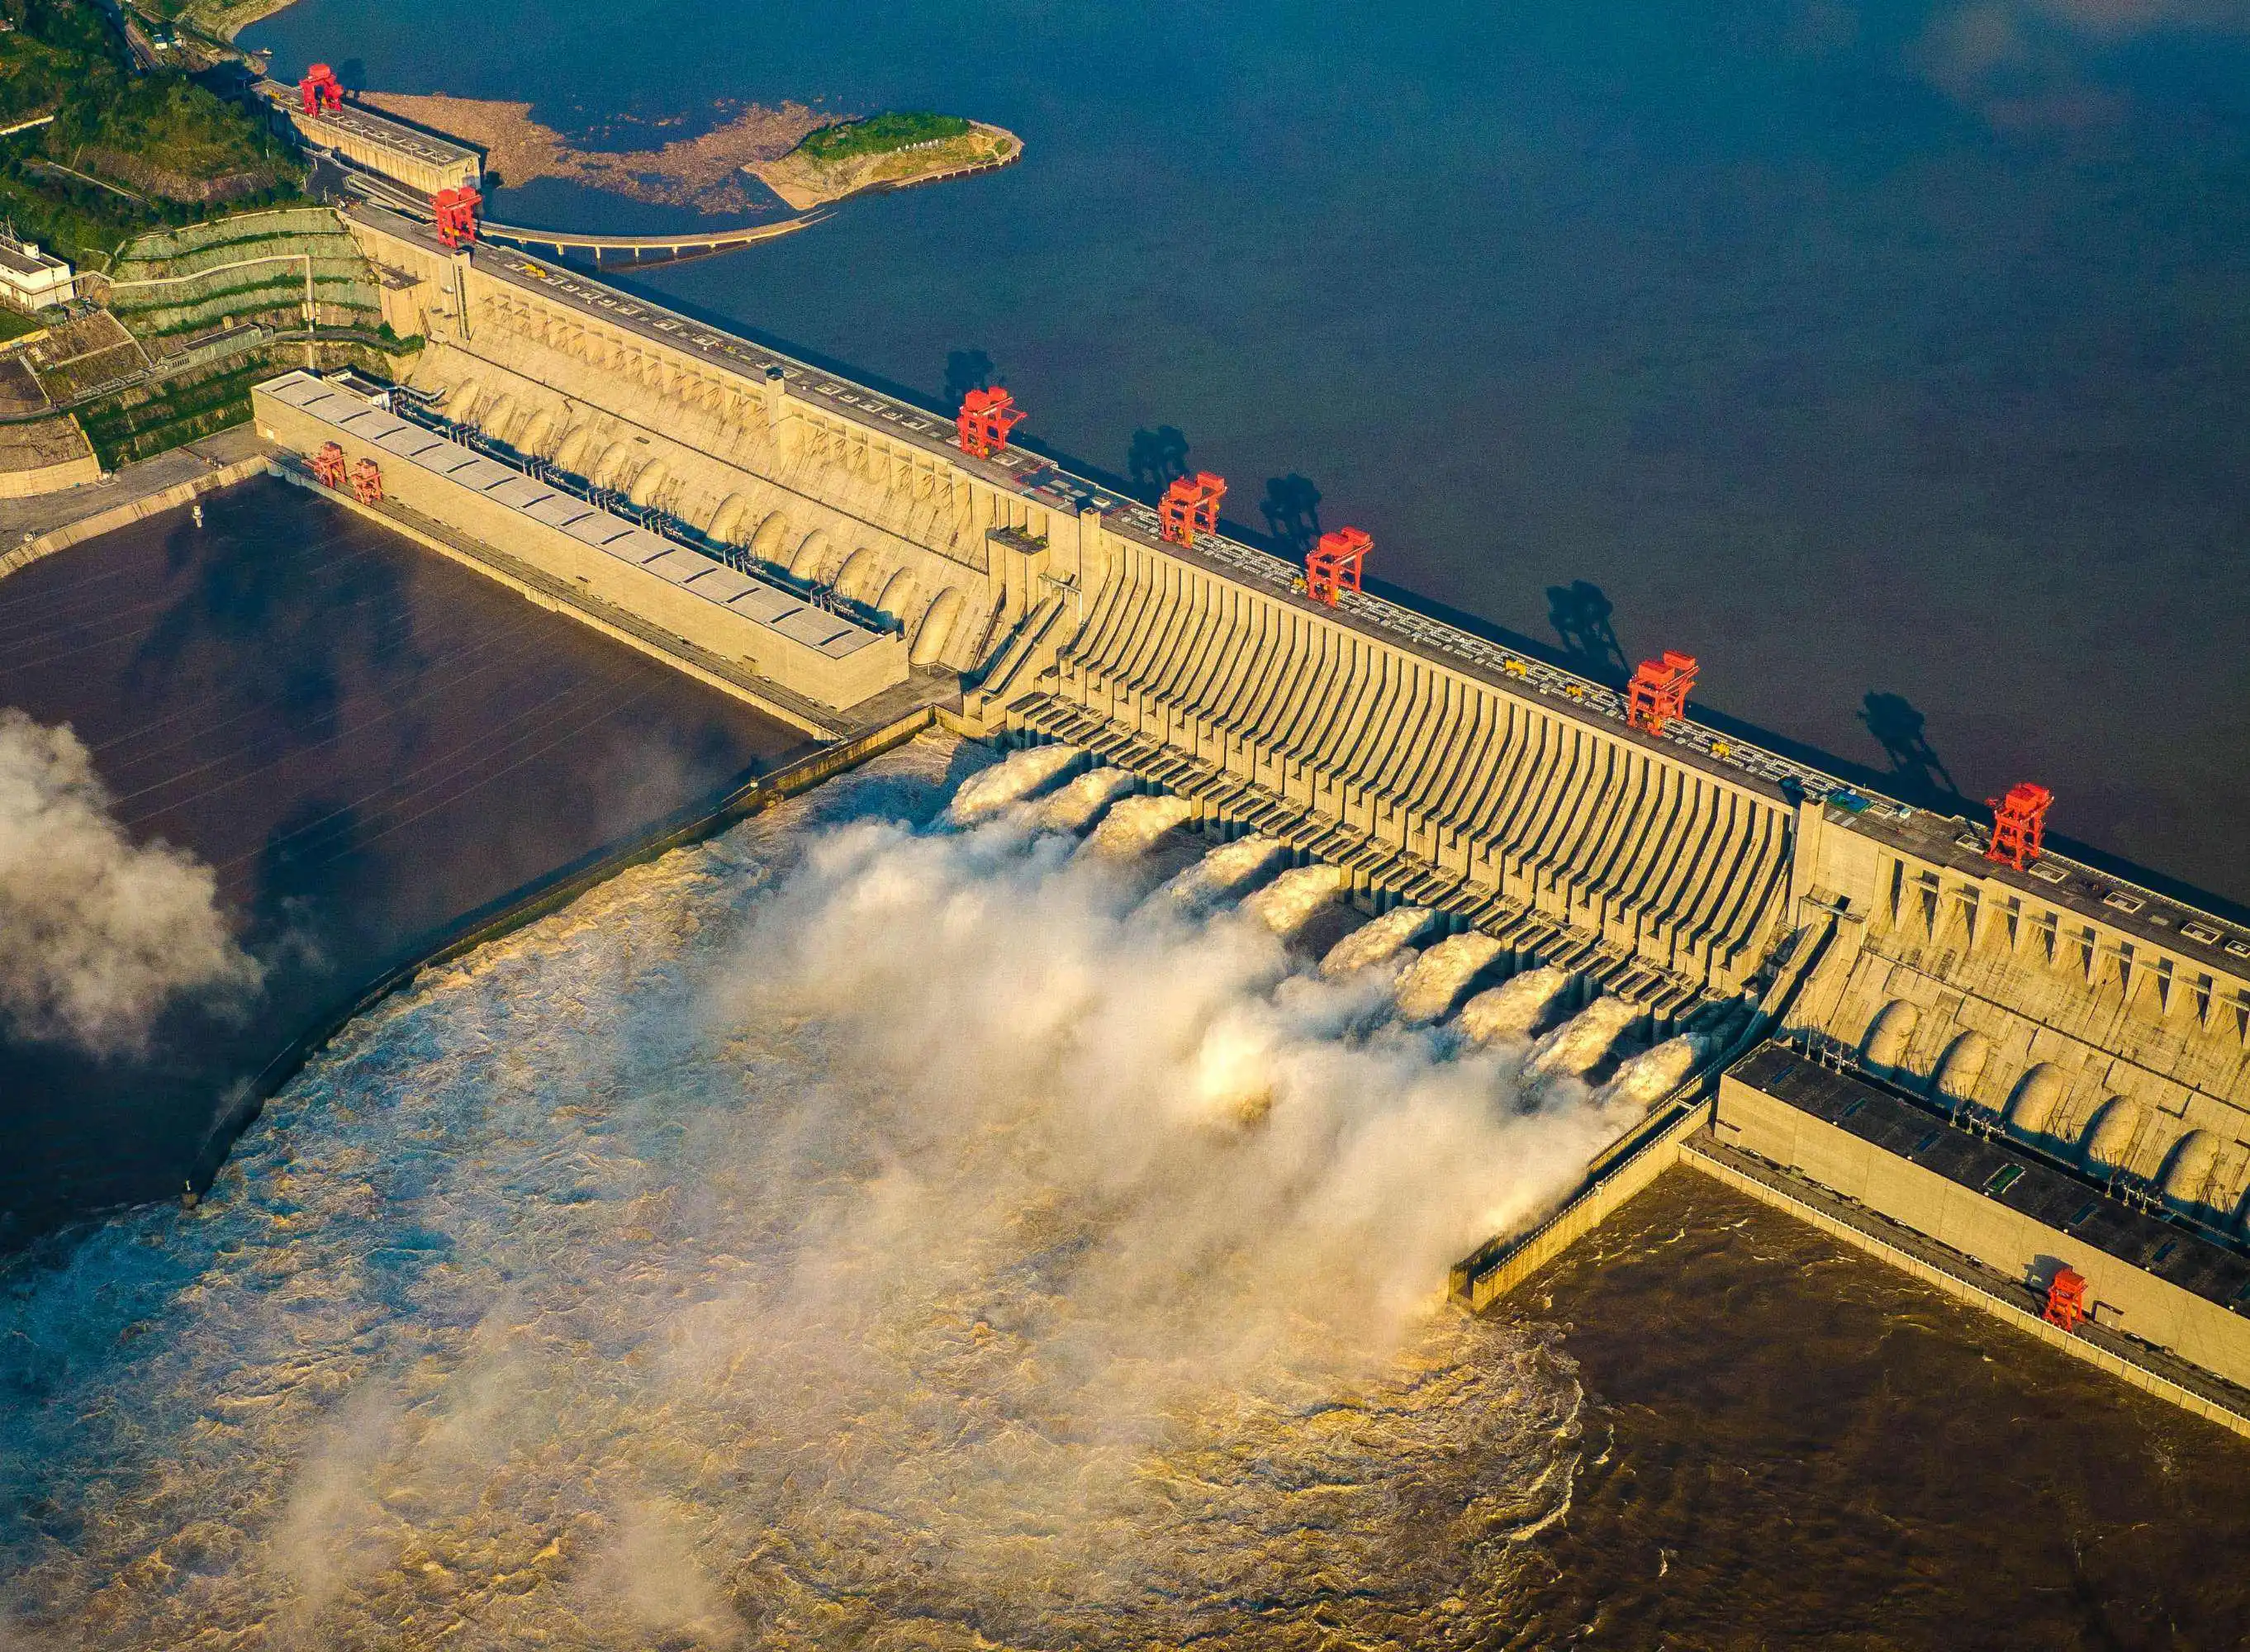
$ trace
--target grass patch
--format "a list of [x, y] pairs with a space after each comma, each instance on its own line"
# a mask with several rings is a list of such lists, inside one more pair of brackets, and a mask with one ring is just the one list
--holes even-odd
[[46, 324], [42, 319], [0, 305], [0, 342], [12, 340], [42, 329]]
[[169, 381], [150, 391], [136, 389], [120, 399], [80, 411], [79, 418], [104, 468], [108, 470], [247, 421], [252, 418], [251, 389], [272, 373], [272, 369], [262, 361], [238, 366], [190, 383]]
[[867, 118], [820, 128], [803, 140], [798, 151], [817, 161], [833, 162], [890, 152], [925, 142], [934, 142], [963, 135], [970, 130], [970, 123], [963, 118], [924, 112], [888, 112]]

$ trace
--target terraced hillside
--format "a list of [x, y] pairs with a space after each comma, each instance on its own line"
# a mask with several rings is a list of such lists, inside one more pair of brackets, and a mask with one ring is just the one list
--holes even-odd
[[286, 331], [303, 328], [308, 274], [319, 326], [377, 335], [383, 323], [376, 275], [330, 211], [302, 206], [250, 214], [141, 235], [125, 246], [111, 269], [110, 307], [128, 328], [155, 349], [234, 323], [258, 322]]

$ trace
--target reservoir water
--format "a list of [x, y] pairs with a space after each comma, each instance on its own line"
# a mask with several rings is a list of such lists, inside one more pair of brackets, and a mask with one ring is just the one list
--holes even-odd
[[[640, 275], [648, 288], [938, 402], [953, 352], [984, 352], [1031, 411], [1031, 434], [1121, 476], [1181, 432], [1191, 463], [1230, 477], [1229, 518], [1262, 532], [1267, 479], [1309, 479], [1322, 522], [1368, 527], [1383, 577], [1515, 632], [1617, 663], [1678, 646], [1704, 660], [1702, 704], [1881, 776], [1915, 801], [1986, 798], [2026, 778], [2053, 788], [2057, 831], [2238, 902], [2250, 901], [2250, 698], [2241, 550], [2250, 505], [2241, 436], [2250, 379], [2250, 32], [2238, 7], [2076, 0], [1694, 0], [1680, 5], [1466, 3], [1029, 6], [1016, 0], [306, 0], [248, 33], [287, 73], [324, 59], [369, 86], [521, 100], [562, 129], [707, 115], [717, 99], [954, 109], [1018, 131], [1025, 161], [980, 179], [854, 202], [818, 229], [739, 255]], [[501, 191], [494, 208], [515, 220], [623, 223], [618, 204]], [[1274, 501], [1283, 531], [1301, 522], [1301, 494]]]

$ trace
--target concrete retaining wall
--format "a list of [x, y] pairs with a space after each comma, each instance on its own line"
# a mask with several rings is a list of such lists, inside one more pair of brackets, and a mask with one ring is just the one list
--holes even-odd
[[2038, 1339], [2093, 1365], [2140, 1389], [2250, 1438], [2250, 1416], [2192, 1387], [2171, 1380], [2129, 1354], [2067, 1331], [1932, 1260], [1870, 1233], [1812, 1199], [1796, 1196], [1697, 1148], [1691, 1139], [1674, 1157], [1676, 1161], [1810, 1225]]
[[2200, 1296], [1804, 1111], [1729, 1075], [1722, 1079], [1715, 1126], [1717, 1139], [1790, 1170], [2016, 1281], [2042, 1286], [2060, 1265], [2074, 1268], [2087, 1278], [2098, 1317], [2237, 1384], [2250, 1386], [2250, 1321]]
[[1630, 1145], [1604, 1171], [1598, 1171], [1581, 1193], [1544, 1222], [1517, 1239], [1493, 1241], [1452, 1268], [1448, 1292], [1455, 1303], [1475, 1312], [1483, 1311], [1646, 1188], [1667, 1170], [1680, 1162], [1682, 1143], [1709, 1122], [1712, 1109], [1708, 1101], [1688, 1104], [1664, 1118]]

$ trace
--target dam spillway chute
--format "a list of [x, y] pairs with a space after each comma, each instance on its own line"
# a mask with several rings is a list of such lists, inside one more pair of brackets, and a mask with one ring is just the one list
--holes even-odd
[[1080, 835], [1094, 828], [1116, 802], [1132, 793], [1137, 783], [1130, 772], [1113, 767], [1099, 767], [1077, 776], [1050, 795], [1039, 809], [1038, 826], [1044, 831]]
[[1625, 1034], [1646, 1013], [1640, 1006], [1612, 996], [1599, 997], [1546, 1037], [1525, 1070], [1534, 1080], [1582, 1076], [1598, 1068], [1612, 1052]]
[[1396, 1002], [1399, 1019], [1409, 1026], [1435, 1022], [1450, 1014], [1480, 975], [1501, 956], [1505, 949], [1498, 939], [1473, 929], [1447, 937], [1425, 950], [1398, 987]]
[[1287, 847], [1273, 838], [1253, 833], [1211, 849], [1193, 865], [1181, 871], [1158, 891], [1158, 895], [1184, 911], [1195, 912], [1241, 895], [1260, 882], [1287, 856]]
[[1287, 870], [1244, 902], [1244, 911], [1286, 942], [1300, 934], [1321, 912], [1336, 899], [1343, 888], [1343, 875], [1340, 868], [1322, 862]]
[[960, 785], [946, 812], [945, 819], [955, 826], [972, 826], [996, 818], [1011, 806], [1036, 795], [1065, 777], [1087, 757], [1080, 748], [1059, 743], [1025, 748], [974, 775]]
[[1167, 836], [1188, 820], [1193, 809], [1188, 799], [1168, 795], [1144, 795], [1123, 798], [1109, 808], [1082, 847], [1081, 853], [1117, 860], [1138, 858], [1154, 849]]
[[1479, 1046], [1526, 1040], [1542, 1027], [1572, 988], [1570, 973], [1550, 964], [1526, 970], [1502, 985], [1476, 994], [1464, 1006], [1452, 1025], [1467, 1041]]

